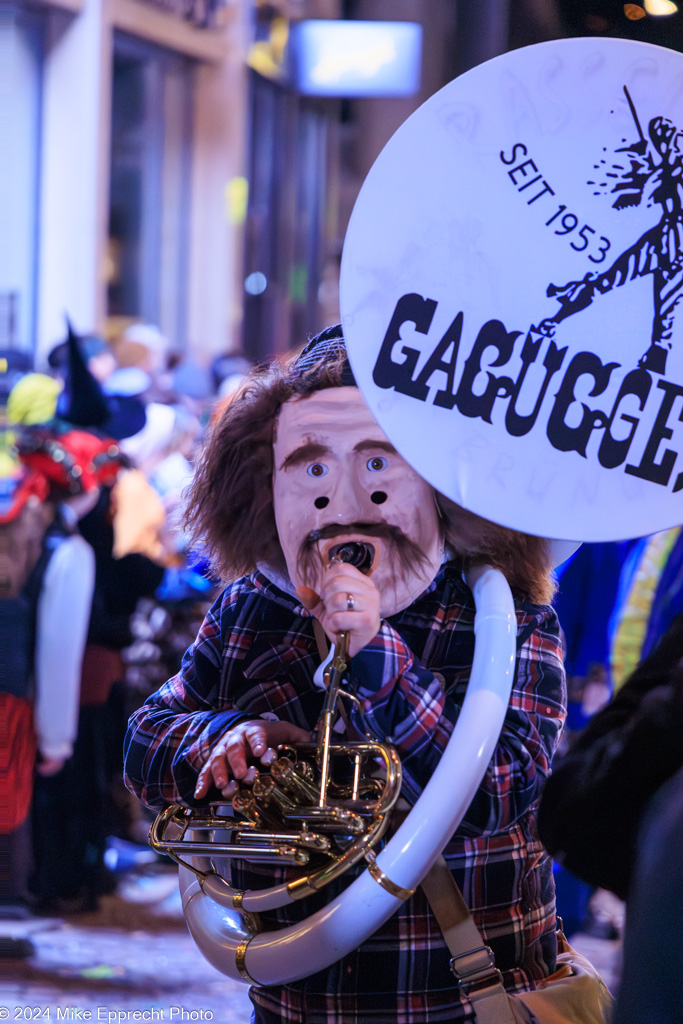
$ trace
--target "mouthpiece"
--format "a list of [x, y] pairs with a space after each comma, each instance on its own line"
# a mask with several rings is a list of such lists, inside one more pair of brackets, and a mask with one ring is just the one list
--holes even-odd
[[330, 564], [337, 562], [343, 562], [352, 565], [365, 574], [369, 572], [372, 566], [375, 552], [373, 544], [357, 541], [347, 541], [330, 548]]

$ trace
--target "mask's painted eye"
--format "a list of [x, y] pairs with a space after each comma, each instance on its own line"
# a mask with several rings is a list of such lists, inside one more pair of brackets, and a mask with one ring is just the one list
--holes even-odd
[[367, 468], [372, 472], [380, 472], [388, 467], [388, 461], [386, 458], [378, 456], [374, 456], [367, 461]]
[[328, 468], [326, 465], [319, 463], [315, 463], [307, 466], [307, 474], [313, 477], [317, 478], [325, 476], [328, 472]]

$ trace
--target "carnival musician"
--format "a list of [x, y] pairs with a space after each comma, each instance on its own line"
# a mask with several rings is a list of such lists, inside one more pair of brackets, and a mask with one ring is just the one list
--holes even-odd
[[[314, 337], [294, 361], [257, 371], [228, 406], [211, 433], [189, 493], [186, 520], [228, 583], [208, 614], [177, 675], [160, 688], [131, 718], [125, 749], [126, 783], [150, 809], [177, 802], [194, 808], [234, 793], [236, 780], [248, 782], [279, 744], [310, 740], [325, 698], [320, 680], [321, 638], [333, 644], [341, 630], [351, 638], [346, 686], [358, 699], [348, 706], [343, 727], [351, 739], [371, 735], [394, 743], [403, 765], [402, 797], [413, 804], [427, 783], [457, 721], [472, 666], [474, 606], [462, 569], [485, 562], [503, 571], [513, 592], [517, 619], [517, 667], [503, 727], [479, 790], [443, 854], [497, 963], [507, 990], [532, 989], [555, 970], [557, 943], [552, 863], [536, 835], [536, 808], [565, 717], [565, 686], [558, 621], [549, 604], [553, 591], [547, 542], [487, 522], [444, 499], [401, 458], [375, 421], [353, 379], [340, 326]], [[295, 983], [250, 989], [257, 1024], [404, 1022], [414, 1024], [473, 1019], [472, 1003], [449, 969], [449, 950], [424, 894], [419, 887], [378, 932], [330, 968]], [[262, 915], [266, 928], [295, 922], [333, 898], [347, 882], [334, 882], [309, 900]], [[238, 861], [233, 863], [233, 883], [245, 889], [283, 881], [291, 870]], [[365, 564], [349, 564], [334, 556], [346, 541], [359, 544]]]

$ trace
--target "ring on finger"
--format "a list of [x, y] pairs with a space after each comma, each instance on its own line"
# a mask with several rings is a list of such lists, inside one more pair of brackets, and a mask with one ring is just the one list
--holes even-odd
[[355, 607], [355, 601], [354, 597], [351, 593], [347, 593], [347, 601], [346, 605], [347, 611], [352, 611]]

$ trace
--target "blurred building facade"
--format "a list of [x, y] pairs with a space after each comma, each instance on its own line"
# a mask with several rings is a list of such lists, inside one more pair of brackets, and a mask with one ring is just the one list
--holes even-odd
[[8, 74], [11, 163], [9, 187], [3, 194], [10, 242], [9, 265], [1, 270], [3, 343], [35, 350], [38, 358], [63, 337], [65, 311], [80, 330], [115, 328], [118, 320], [141, 320], [158, 324], [176, 346], [185, 348], [192, 337], [200, 347], [207, 337], [229, 335], [234, 314], [230, 296], [237, 251], [226, 207], [226, 185], [244, 166], [245, 75], [243, 68], [245, 25], [243, 4], [196, 0], [43, 0], [39, 3], [21, 1], [3, 8], [3, 74]]
[[[98, 330], [113, 336], [133, 320], [157, 324], [176, 350], [207, 361], [218, 353], [243, 349], [256, 360], [288, 351], [338, 315], [337, 287], [342, 241], [355, 197], [369, 168], [390, 135], [418, 105], [456, 75], [509, 48], [570, 34], [621, 34], [679, 47], [681, 18], [626, 17], [637, 5], [605, 0], [187, 0], [9, 0], [0, 13], [3, 122], [11, 157], [0, 170], [0, 225], [7, 242], [0, 260], [0, 346], [34, 351], [37, 365], [64, 334], [64, 312], [81, 331]], [[310, 20], [411, 22], [422, 26], [422, 76], [409, 94], [376, 96], [312, 95], [301, 88], [286, 58], [293, 27]]]

